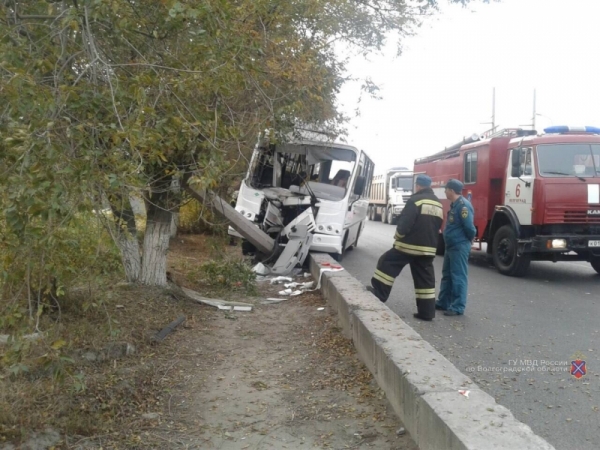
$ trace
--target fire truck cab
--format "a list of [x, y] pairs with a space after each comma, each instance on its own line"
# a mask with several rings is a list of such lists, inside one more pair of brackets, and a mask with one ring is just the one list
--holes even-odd
[[[433, 180], [432, 187], [444, 205], [445, 211], [449, 210], [449, 201], [445, 199], [443, 186], [452, 177], [464, 182], [463, 196], [472, 202], [475, 212], [474, 222], [477, 229], [476, 241], [487, 244], [487, 251], [499, 272], [511, 276], [522, 276], [526, 274], [531, 261], [587, 261], [600, 274], [600, 128], [556, 126], [544, 129], [544, 134], [537, 134], [534, 130], [508, 129], [469, 139], [431, 156], [415, 160], [414, 174], [427, 173]], [[441, 232], [438, 254], [443, 254], [443, 238]]]

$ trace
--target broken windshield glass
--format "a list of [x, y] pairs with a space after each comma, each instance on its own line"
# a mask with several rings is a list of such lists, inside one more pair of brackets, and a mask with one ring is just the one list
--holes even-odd
[[[312, 191], [317, 198], [332, 200], [341, 200], [345, 195], [356, 164], [356, 155], [355, 151], [342, 145], [338, 147], [308, 143], [289, 143], [281, 145], [259, 148], [253, 157], [251, 185], [257, 189], [263, 189], [269, 187], [279, 187], [303, 195]], [[331, 187], [319, 186], [326, 185]]]

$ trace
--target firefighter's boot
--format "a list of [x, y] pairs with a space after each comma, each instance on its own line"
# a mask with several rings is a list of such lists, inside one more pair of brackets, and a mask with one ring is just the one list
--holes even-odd
[[418, 313], [414, 314], [415, 319], [416, 318], [427, 321], [431, 321], [435, 316], [435, 299], [416, 299]]

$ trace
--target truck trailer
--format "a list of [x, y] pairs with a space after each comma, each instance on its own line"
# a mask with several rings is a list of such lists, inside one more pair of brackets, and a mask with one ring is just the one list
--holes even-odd
[[412, 194], [414, 190], [413, 179], [413, 172], [405, 167], [395, 167], [388, 170], [383, 174], [374, 176], [371, 184], [369, 210], [368, 215], [370, 220], [380, 220], [384, 223], [395, 224], [398, 217], [404, 208], [405, 203]]

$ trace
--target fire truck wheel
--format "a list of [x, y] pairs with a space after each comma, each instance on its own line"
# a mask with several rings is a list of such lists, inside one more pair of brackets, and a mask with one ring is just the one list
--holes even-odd
[[511, 225], [504, 225], [495, 234], [493, 242], [493, 257], [494, 263], [499, 272], [508, 276], [521, 277], [526, 274], [532, 258], [528, 255], [517, 256], [517, 240], [516, 235]]
[[596, 272], [600, 274], [600, 257], [599, 257], [592, 259], [590, 262], [592, 267]]
[[445, 243], [444, 239], [443, 234], [440, 233], [438, 238], [438, 242], [436, 250], [436, 255], [440, 256], [444, 256], [445, 254]]

